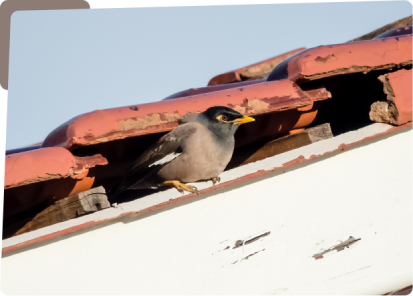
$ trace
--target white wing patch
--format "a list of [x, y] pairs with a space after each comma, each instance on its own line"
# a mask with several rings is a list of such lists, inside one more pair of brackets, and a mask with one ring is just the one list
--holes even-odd
[[150, 167], [156, 165], [162, 165], [171, 161], [180, 155], [182, 153], [172, 153], [167, 155], [161, 159], [157, 161], [150, 165], [148, 166]]

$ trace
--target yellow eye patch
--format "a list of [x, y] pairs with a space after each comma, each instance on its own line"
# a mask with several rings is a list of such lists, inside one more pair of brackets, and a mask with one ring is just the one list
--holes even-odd
[[[226, 123], [230, 123], [232, 121], [227, 121], [223, 119], [223, 115], [220, 115], [216, 117], [216, 119], [222, 122]], [[225, 119], [229, 117], [225, 116], [226, 118]]]
[[224, 117], [227, 118], [227, 116], [225, 115], [220, 115], [216, 117], [216, 119], [222, 122], [227, 123], [242, 124], [250, 122], [255, 121], [255, 119], [251, 117], [245, 116], [242, 118], [238, 118], [234, 120], [228, 121], [224, 120], [223, 116]]

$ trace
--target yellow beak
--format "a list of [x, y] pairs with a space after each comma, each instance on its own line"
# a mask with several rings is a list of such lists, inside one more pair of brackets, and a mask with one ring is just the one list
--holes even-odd
[[235, 121], [231, 121], [235, 124], [242, 124], [255, 121], [255, 119], [251, 117], [245, 116], [243, 118], [239, 118], [234, 120]]

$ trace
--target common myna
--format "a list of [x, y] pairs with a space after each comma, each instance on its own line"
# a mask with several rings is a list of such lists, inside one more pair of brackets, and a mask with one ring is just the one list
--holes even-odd
[[180, 118], [180, 125], [170, 132], [162, 137], [135, 160], [127, 175], [120, 184], [110, 191], [111, 198], [128, 189], [138, 189], [151, 188], [155, 189], [162, 186], [169, 186], [174, 187], [182, 193], [186, 191], [197, 192], [197, 187], [183, 184], [204, 180], [211, 180], [214, 184], [220, 180], [219, 176], [224, 170], [232, 156], [234, 148], [234, 134], [241, 124], [254, 121], [251, 117], [244, 116], [235, 110], [221, 106], [208, 108], [204, 113], [188, 113]]

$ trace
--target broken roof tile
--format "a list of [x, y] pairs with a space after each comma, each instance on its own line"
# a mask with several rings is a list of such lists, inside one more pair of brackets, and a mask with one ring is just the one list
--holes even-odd
[[103, 165], [107, 164], [107, 160], [100, 155], [88, 157], [74, 157], [71, 152], [64, 148], [58, 147], [49, 147], [10, 155], [6, 156], [5, 165], [5, 189], [16, 187], [48, 180], [70, 177], [73, 179], [81, 179], [87, 175], [88, 169], [97, 165]]
[[[41, 205], [49, 204], [71, 195], [88, 190], [94, 185], [95, 178], [94, 174], [89, 174], [89, 169], [99, 165], [105, 165], [109, 163], [105, 158], [98, 154], [92, 156], [82, 157], [73, 156], [71, 152], [61, 147], [49, 147], [10, 155], [6, 156], [5, 166], [4, 207], [4, 220]], [[12, 218], [23, 222], [22, 217], [16, 216], [18, 218]]]
[[406, 123], [412, 121], [412, 70], [407, 70], [403, 69], [398, 71], [379, 76], [379, 80], [383, 83], [384, 91], [387, 95], [387, 102], [376, 102], [371, 106], [370, 119], [376, 122], [391, 123], [389, 124], [401, 125]]
[[289, 79], [298, 83], [344, 74], [355, 73], [366, 73], [373, 70], [392, 69], [399, 67], [407, 66], [412, 64], [412, 35], [401, 35], [403, 36], [392, 37], [384, 39], [373, 40], [316, 47], [304, 51], [293, 56], [279, 64], [271, 73], [266, 80], [270, 81], [274, 81], [282, 79]]

